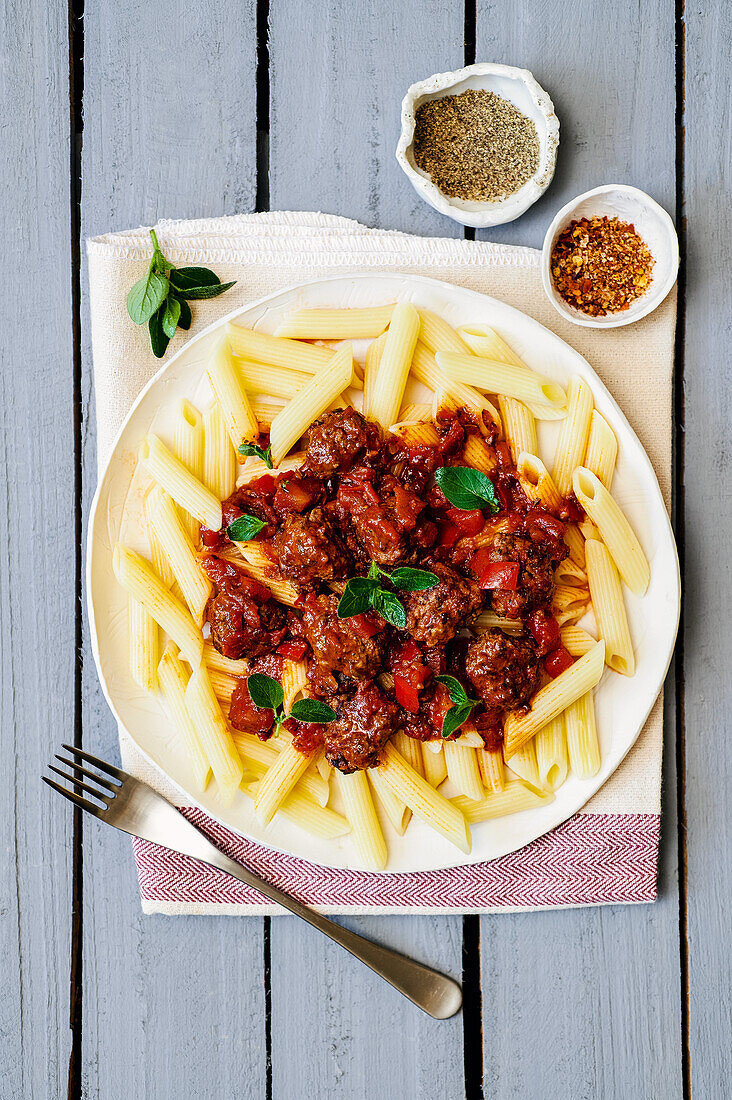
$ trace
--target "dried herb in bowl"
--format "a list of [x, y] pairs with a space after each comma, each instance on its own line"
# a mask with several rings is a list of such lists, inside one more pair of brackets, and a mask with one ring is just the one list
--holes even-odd
[[416, 110], [413, 148], [415, 163], [446, 196], [470, 201], [497, 202], [516, 192], [538, 171], [540, 158], [539, 141], [535, 124], [510, 102], [487, 90], [477, 89], [425, 102]]

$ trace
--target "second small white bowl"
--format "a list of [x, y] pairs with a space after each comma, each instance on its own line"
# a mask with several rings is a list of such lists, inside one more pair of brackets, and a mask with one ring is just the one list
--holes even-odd
[[[553, 177], [559, 140], [559, 124], [552, 101], [527, 69], [491, 63], [478, 63], [456, 71], [438, 74], [411, 85], [402, 101], [402, 129], [396, 152], [396, 158], [418, 194], [441, 213], [464, 225], [479, 228], [510, 222], [525, 212], [545, 191]], [[512, 103], [535, 124], [540, 145], [539, 166], [536, 173], [514, 193], [496, 202], [477, 202], [446, 196], [432, 181], [429, 175], [415, 164], [413, 149], [416, 110], [425, 102], [475, 89], [489, 91]]]
[[[676, 281], [679, 264], [679, 246], [674, 224], [668, 213], [645, 192], [628, 185], [610, 184], [585, 192], [569, 202], [559, 211], [549, 227], [544, 240], [541, 262], [542, 283], [549, 300], [560, 315], [573, 323], [583, 327], [612, 328], [631, 324], [652, 312], [666, 297]], [[645, 293], [626, 310], [607, 314], [602, 317], [589, 316], [565, 302], [555, 288], [550, 265], [552, 251], [558, 235], [573, 221], [595, 216], [612, 218], [616, 216], [622, 221], [631, 223], [650, 250], [655, 261], [652, 271], [652, 281]]]

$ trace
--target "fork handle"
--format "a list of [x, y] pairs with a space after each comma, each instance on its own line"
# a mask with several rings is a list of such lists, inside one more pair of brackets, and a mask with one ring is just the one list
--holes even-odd
[[186, 822], [194, 829], [206, 846], [195, 845], [197, 850], [187, 853], [241, 881], [267, 898], [305, 921], [352, 954], [421, 1009], [436, 1019], [446, 1019], [458, 1012], [462, 1003], [461, 987], [453, 980], [388, 948], [376, 944], [311, 909], [224, 854], [190, 822]]

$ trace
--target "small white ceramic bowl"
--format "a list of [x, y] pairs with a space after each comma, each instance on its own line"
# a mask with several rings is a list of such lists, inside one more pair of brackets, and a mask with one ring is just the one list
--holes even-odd
[[[679, 251], [678, 240], [672, 219], [666, 211], [643, 191], [627, 185], [612, 184], [596, 188], [580, 195], [564, 206], [555, 217], [546, 234], [542, 250], [541, 271], [544, 290], [557, 312], [566, 319], [582, 327], [613, 328], [631, 324], [652, 312], [666, 297], [676, 281], [679, 264]], [[571, 221], [595, 216], [618, 217], [621, 221], [630, 222], [648, 246], [655, 260], [650, 287], [627, 310], [608, 314], [603, 317], [591, 317], [567, 304], [556, 291], [550, 268], [551, 254], [557, 237]]]
[[[402, 130], [395, 156], [418, 194], [439, 212], [465, 225], [480, 228], [512, 221], [525, 212], [545, 191], [553, 177], [559, 140], [559, 124], [551, 99], [528, 70], [492, 63], [478, 63], [453, 72], [437, 74], [410, 86], [402, 102]], [[465, 91], [478, 89], [490, 91], [511, 102], [535, 123], [540, 147], [538, 171], [516, 193], [494, 203], [463, 200], [446, 196], [414, 162], [413, 145], [416, 110], [424, 103], [451, 94], [457, 95]]]

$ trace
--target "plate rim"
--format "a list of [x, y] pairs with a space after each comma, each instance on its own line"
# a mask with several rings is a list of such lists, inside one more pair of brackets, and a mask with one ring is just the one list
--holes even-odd
[[[377, 876], [422, 873], [437, 873], [494, 861], [521, 850], [559, 827], [579, 813], [587, 803], [613, 776], [637, 741], [663, 688], [673, 656], [678, 634], [681, 606], [681, 582], [679, 557], [672, 523], [655, 470], [645, 448], [610, 390], [582, 354], [545, 325], [520, 309], [493, 296], [443, 280], [406, 272], [380, 272], [363, 271], [329, 275], [290, 284], [236, 308], [214, 321], [184, 343], [155, 373], [140, 391], [124, 418], [110, 445], [103, 467], [97, 471], [97, 483], [89, 511], [85, 548], [86, 552], [85, 584], [91, 647], [99, 683], [118, 728], [123, 728], [141, 755], [194, 806], [228, 830], [248, 841], [282, 855], [336, 871], [350, 871]], [[581, 803], [570, 810], [537, 836], [510, 847], [499, 855], [452, 863], [442, 867], [421, 867], [367, 871], [362, 868], [324, 862], [295, 853], [270, 842], [248, 835], [233, 823], [221, 819], [159, 765], [128, 728], [118, 712], [102, 670], [92, 582], [95, 532], [102, 493], [117, 449], [132, 417], [149, 392], [181, 356], [193, 346], [245, 312], [263, 306], [274, 299], [312, 286], [354, 280], [400, 280], [439, 287], [450, 293], [458, 292], [492, 303], [539, 327], [547, 338], [559, 345], [588, 371], [608, 396], [616, 414], [636, 442], [662, 505], [665, 532], [673, 549], [674, 578], [673, 595], [675, 611], [673, 626], [658, 688], [641, 719], [637, 731], [613, 769], [599, 786], [589, 791]]]

